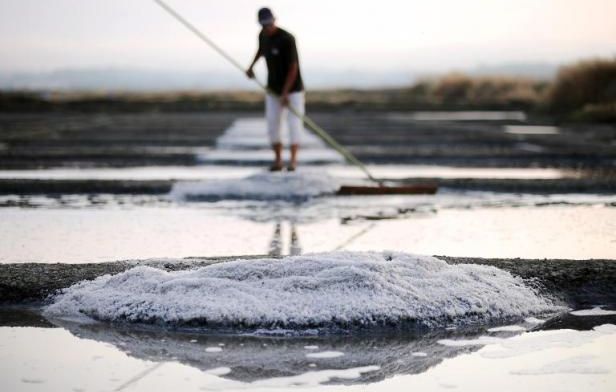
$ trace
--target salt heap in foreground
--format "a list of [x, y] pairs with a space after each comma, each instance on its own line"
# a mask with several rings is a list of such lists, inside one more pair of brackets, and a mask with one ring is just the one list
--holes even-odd
[[307, 199], [313, 197], [335, 193], [339, 187], [337, 181], [324, 172], [308, 171], [300, 170], [292, 173], [282, 172], [263, 172], [241, 179], [183, 182], [175, 183], [169, 196], [176, 200], [208, 200], [231, 199], [269, 200], [288, 199]]
[[238, 260], [186, 271], [172, 272], [141, 266], [113, 276], [106, 275], [91, 281], [84, 281], [64, 290], [46, 310], [46, 315], [54, 317], [74, 317], [83, 315], [100, 320], [238, 329], [290, 329], [370, 327], [407, 325], [434, 328], [452, 324], [460, 325], [478, 322], [485, 322], [555, 311], [559, 308], [527, 285], [519, 278], [494, 267], [475, 265], [450, 265], [438, 258], [398, 253], [361, 252], [335, 252], [274, 259]]

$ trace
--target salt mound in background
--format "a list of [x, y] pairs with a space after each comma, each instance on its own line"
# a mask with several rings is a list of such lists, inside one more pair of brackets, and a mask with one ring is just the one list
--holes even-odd
[[519, 278], [494, 267], [475, 265], [452, 265], [433, 257], [396, 253], [358, 252], [335, 252], [274, 259], [238, 260], [186, 271], [172, 272], [141, 266], [113, 276], [108, 275], [79, 283], [63, 291], [45, 311], [48, 316], [73, 318], [85, 315], [98, 320], [230, 328], [236, 329], [273, 328], [297, 329], [411, 324], [430, 327], [527, 316], [559, 309], [551, 301], [541, 296]]
[[290, 172], [263, 172], [241, 179], [183, 182], [175, 183], [169, 195], [175, 200], [200, 200], [237, 199], [267, 200], [284, 199], [305, 199], [322, 195], [335, 193], [339, 187], [337, 181], [324, 172], [305, 171]]

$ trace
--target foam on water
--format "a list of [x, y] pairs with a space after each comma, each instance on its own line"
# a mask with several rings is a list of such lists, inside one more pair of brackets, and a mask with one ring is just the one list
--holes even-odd
[[240, 199], [263, 200], [276, 200], [281, 199], [290, 200], [303, 199], [335, 193], [340, 187], [335, 179], [323, 172], [300, 170], [292, 173], [284, 172], [266, 172], [258, 173], [242, 179], [183, 182], [175, 183], [169, 196], [176, 200], [201, 200]]
[[593, 308], [580, 310], [572, 311], [569, 313], [575, 316], [612, 316], [616, 315], [616, 311], [614, 310], [607, 310], [603, 309], [599, 306]]
[[[542, 331], [541, 333], [525, 334], [520, 336], [516, 339], [508, 339], [494, 340], [500, 338], [480, 337], [477, 339], [468, 341], [484, 340], [484, 343], [499, 343], [498, 347], [492, 350], [482, 352], [482, 357], [496, 359], [500, 359], [524, 356], [530, 353], [552, 349], [578, 348], [590, 343], [600, 337], [610, 335], [616, 335], [616, 325], [610, 324], [605, 324], [594, 327], [591, 331], [579, 331], [567, 329], [563, 329], [550, 331]], [[493, 339], [493, 341], [486, 341], [486, 339]]]
[[508, 325], [506, 326], [496, 327], [488, 329], [488, 332], [520, 332], [527, 331], [525, 330], [527, 329], [522, 326], [518, 325]]
[[168, 272], [150, 267], [140, 266], [113, 276], [108, 275], [79, 283], [63, 291], [46, 310], [47, 315], [54, 317], [73, 317], [84, 315], [100, 320], [242, 329], [265, 328], [291, 328], [297, 330], [312, 328], [336, 328], [414, 325], [424, 327], [439, 327], [522, 317], [561, 309], [516, 277], [495, 267], [472, 265], [450, 265], [438, 258], [400, 253], [378, 252], [335, 252], [273, 259], [237, 260], [186, 271]]

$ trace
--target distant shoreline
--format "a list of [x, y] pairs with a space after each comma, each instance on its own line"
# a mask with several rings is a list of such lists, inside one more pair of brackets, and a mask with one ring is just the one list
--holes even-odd
[[[144, 112], [192, 112], [215, 111], [262, 111], [264, 107], [263, 93], [259, 91], [240, 90], [232, 91], [200, 91], [194, 90], [159, 92], [103, 91], [60, 91], [0, 90], [0, 113], [57, 112], [101, 113]], [[322, 111], [356, 110], [385, 111], [450, 111], [479, 110], [534, 111], [533, 105], [527, 102], [484, 102], [480, 103], [468, 102], [440, 102], [416, 92], [411, 88], [386, 88], [384, 89], [335, 89], [307, 91], [307, 104], [310, 109]]]

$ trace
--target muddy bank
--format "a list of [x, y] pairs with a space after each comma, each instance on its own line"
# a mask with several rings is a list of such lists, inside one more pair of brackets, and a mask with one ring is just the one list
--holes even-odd
[[[612, 194], [616, 192], [616, 181], [608, 178], [602, 179], [591, 179], [583, 178], [575, 179], [571, 178], [555, 179], [485, 179], [461, 178], [459, 179], [423, 179], [423, 181], [433, 182], [439, 185], [439, 187], [457, 190], [465, 190], [486, 191], [512, 193], [533, 193], [537, 194], [562, 193], [605, 193]], [[421, 179], [407, 179], [406, 182], [421, 182]]]
[[[613, 284], [616, 280], [616, 260], [561, 260], [539, 259], [499, 259], [465, 258], [437, 256], [453, 264], [469, 263], [495, 266], [528, 280], [542, 289], [558, 297], [573, 307], [588, 306], [598, 304], [616, 305], [616, 289]], [[35, 263], [13, 264], [0, 264], [0, 303], [12, 304], [43, 301], [49, 294], [83, 280], [90, 280], [102, 275], [119, 273], [137, 265], [146, 265], [171, 271], [195, 268], [235, 259], [238, 257], [219, 257], [217, 258], [194, 258], [130, 261], [82, 264], [49, 264]], [[242, 256], [243, 259], [264, 256]]]
[[162, 181], [116, 180], [57, 180], [35, 179], [0, 179], [0, 194], [34, 195], [39, 194], [53, 195], [68, 194], [95, 194], [99, 193], [112, 194], [168, 194], [172, 187], [173, 181], [161, 180]]
[[[436, 184], [440, 187], [455, 190], [470, 190], [515, 193], [534, 193], [538, 194], [559, 193], [616, 193], [616, 181], [610, 178], [592, 178], [532, 179], [499, 179], [465, 178], [452, 179], [438, 178], [410, 178], [403, 180], [392, 180], [396, 183], [421, 184]], [[58, 180], [36, 179], [0, 179], [0, 195], [5, 194], [29, 195], [44, 194], [48, 195], [61, 194], [95, 194], [99, 193], [114, 194], [168, 194], [173, 184], [171, 180]]]

